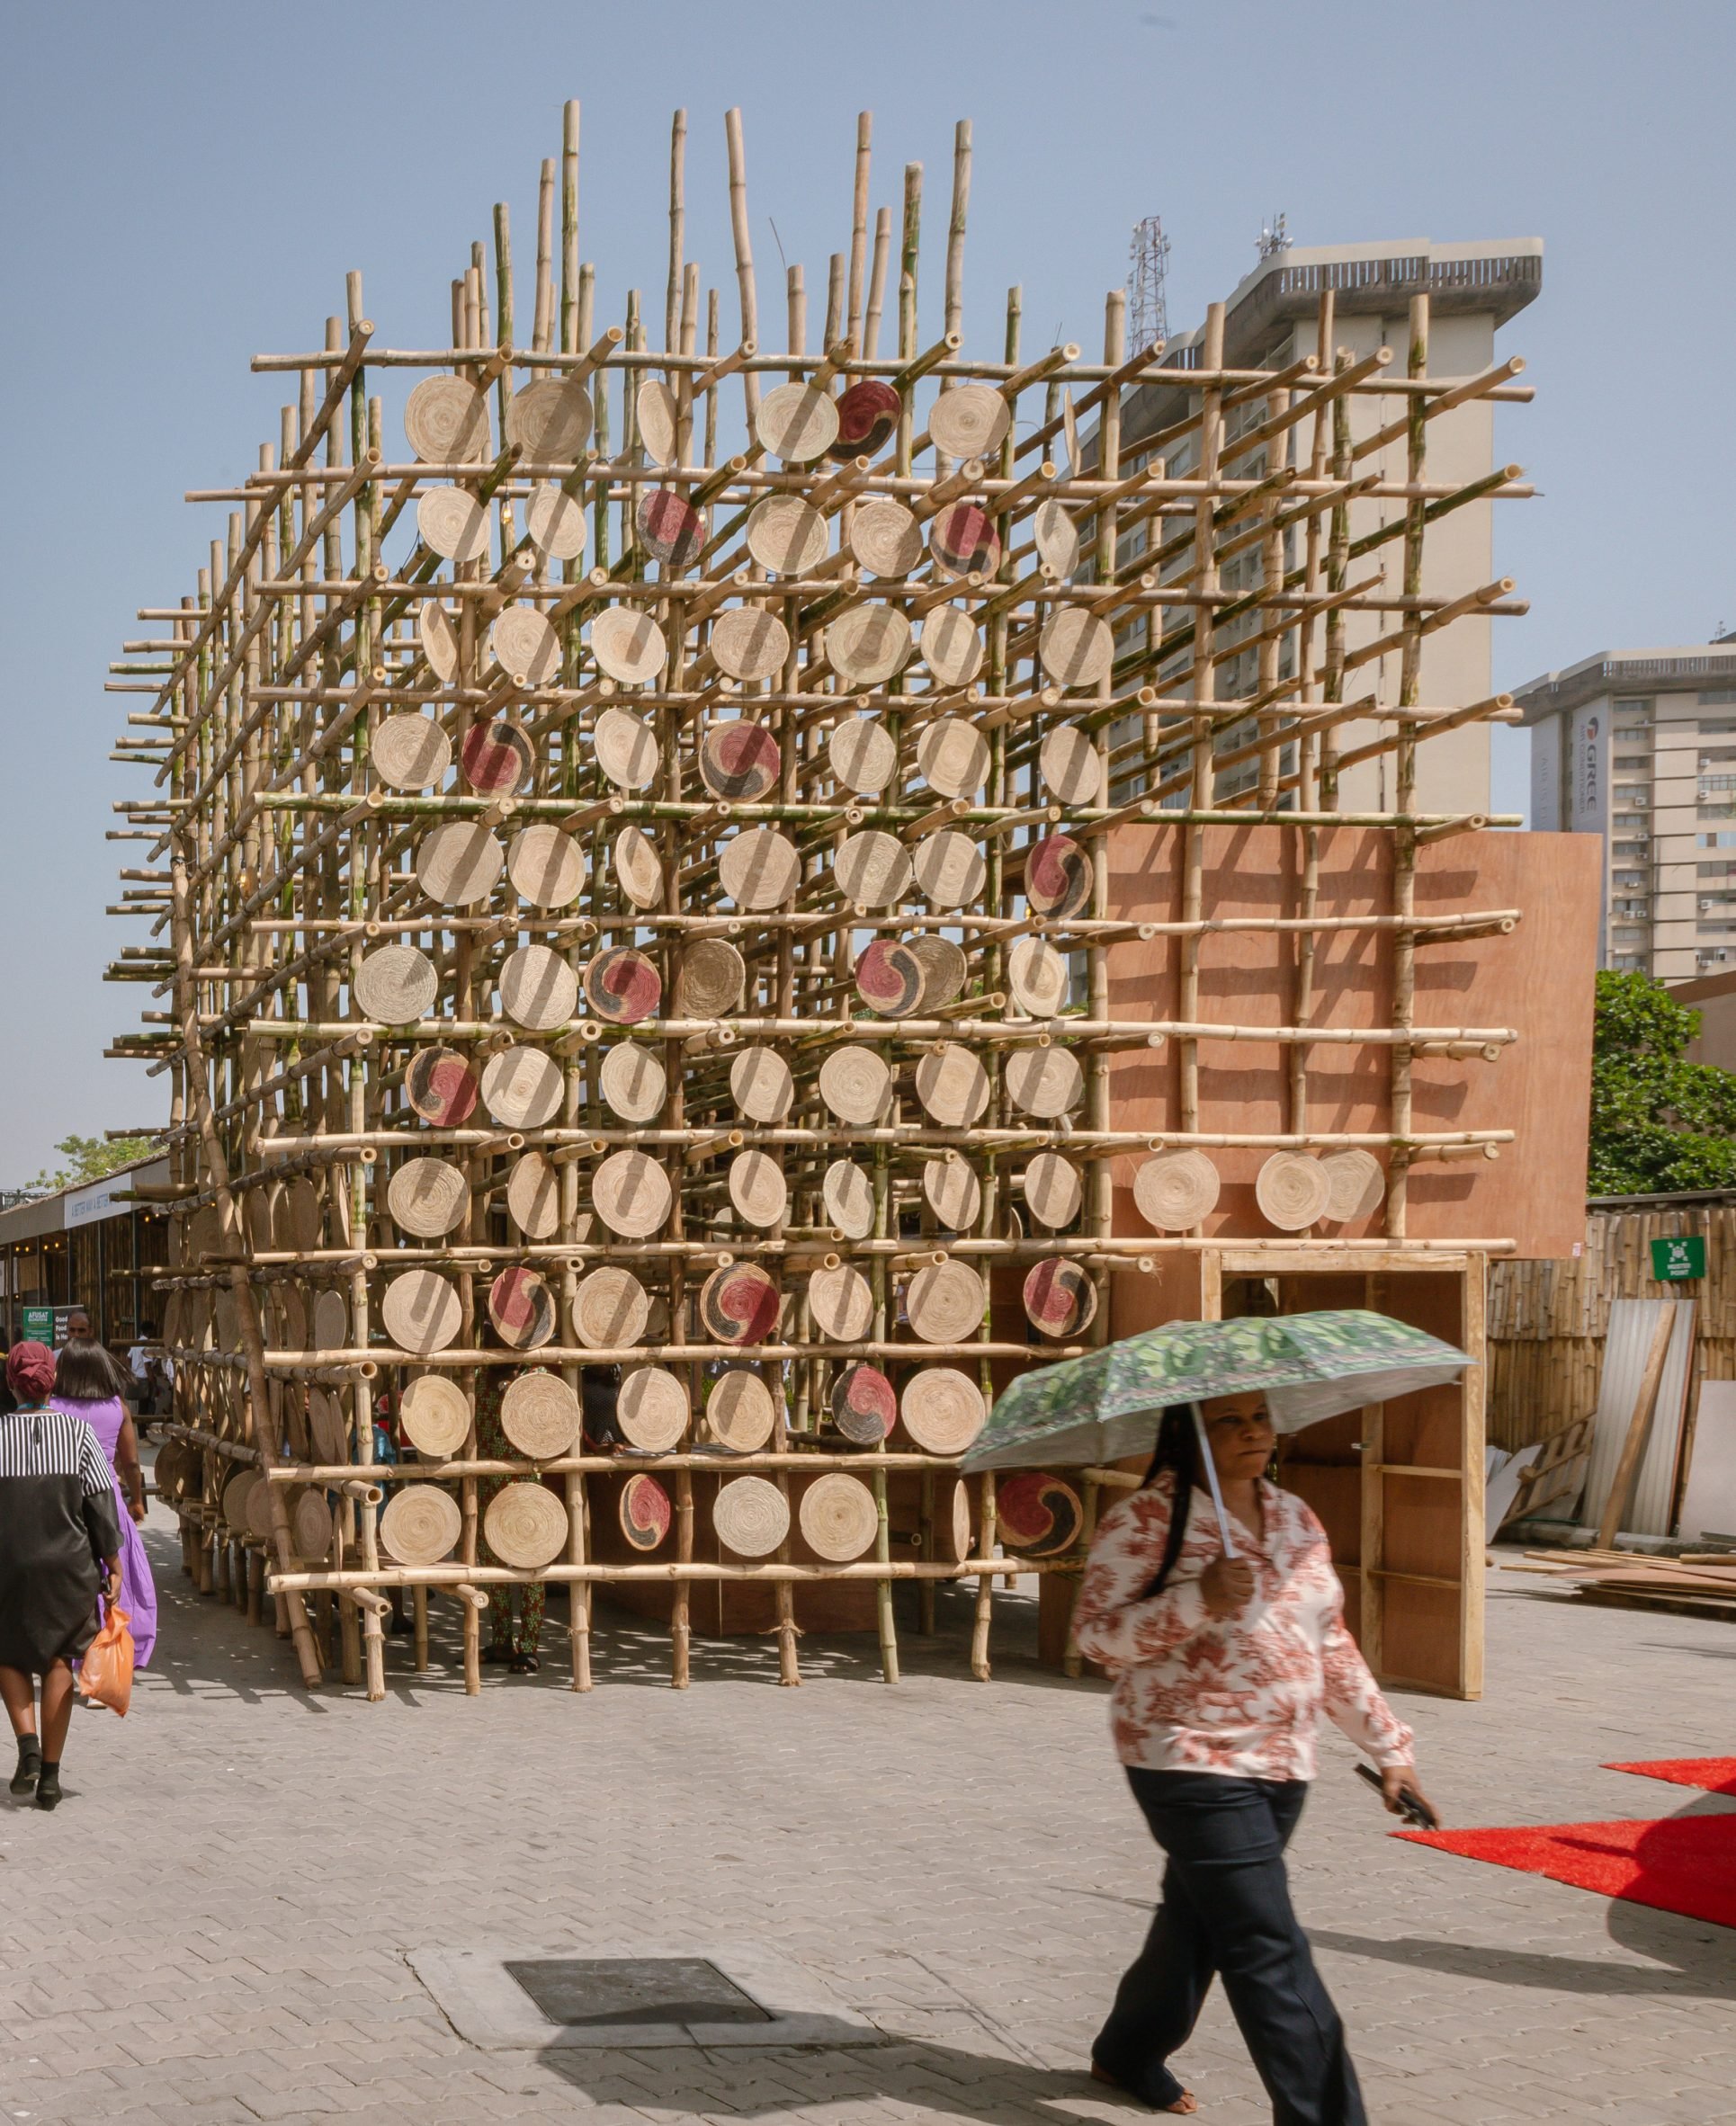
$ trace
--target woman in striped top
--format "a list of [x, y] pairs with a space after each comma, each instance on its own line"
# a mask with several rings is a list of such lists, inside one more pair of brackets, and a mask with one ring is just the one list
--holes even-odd
[[[22, 1342], [6, 1355], [6, 1379], [18, 1407], [0, 1417], [0, 1693], [18, 1742], [18, 1764], [9, 1790], [20, 1798], [34, 1791], [39, 1807], [52, 1809], [60, 1800], [59, 1769], [74, 1700], [71, 1664], [86, 1651], [96, 1633], [98, 1592], [112, 1603], [119, 1597], [121, 1535], [113, 1473], [87, 1420], [45, 1407], [55, 1379], [55, 1357], [40, 1343]], [[41, 1731], [39, 1737], [33, 1678], [41, 1677]]]

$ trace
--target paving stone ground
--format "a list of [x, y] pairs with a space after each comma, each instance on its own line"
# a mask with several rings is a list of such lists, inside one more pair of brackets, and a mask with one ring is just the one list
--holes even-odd
[[[165, 1635], [127, 1720], [80, 1710], [67, 1755], [67, 1801], [52, 1816], [0, 1803], [0, 2126], [13, 2121], [470, 2126], [473, 2121], [961, 2122], [994, 2126], [1133, 2117], [1079, 2074], [1091, 2031], [1146, 1922], [1158, 1862], [1106, 1746], [1104, 1686], [1058, 1681], [1035, 1666], [1029, 1605], [1008, 1602], [990, 1684], [968, 1680], [963, 1600], [952, 1596], [935, 1640], [905, 1639], [906, 1682], [888, 1690], [863, 1642], [805, 1640], [803, 1689], [779, 1691], [768, 1640], [701, 1648], [690, 1692], [668, 1690], [661, 1636], [618, 1615], [598, 1635], [596, 1690], [582, 1698], [561, 1686], [564, 1632], [550, 1629], [539, 1677], [489, 1676], [479, 1702], [446, 1670], [416, 1679], [396, 1647], [388, 1701], [299, 1689], [288, 1647], [189, 1589], [163, 1508], [152, 1508]], [[1393, 1841], [1335, 1734], [1293, 1853], [1293, 1886], [1382, 2126], [1673, 2125], [1736, 2120], [1736, 1934]], [[1432, 1792], [1453, 1822], [1491, 1824], [1669, 1816], [1724, 1803], [1598, 1768], [1604, 1759], [1728, 1754], [1736, 1720], [1736, 1629], [1717, 1620], [1577, 1607], [1507, 1570], [1490, 1576], [1488, 1696], [1472, 1706], [1403, 1694]], [[698, 1952], [750, 1939], [801, 1961], [888, 2036], [867, 2050], [484, 2053], [459, 2039], [406, 1960], [427, 1946]], [[1218, 1996], [1181, 2063], [1213, 2126], [1253, 2126], [1271, 2114]]]

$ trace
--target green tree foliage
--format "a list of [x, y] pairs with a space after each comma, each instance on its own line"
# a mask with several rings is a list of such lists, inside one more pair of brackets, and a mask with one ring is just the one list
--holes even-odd
[[1675, 1001], [1662, 984], [1640, 971], [1602, 971], [1597, 977], [1588, 1177], [1589, 1193], [1609, 1195], [1736, 1187], [1736, 1073], [1685, 1060], [1685, 1050], [1699, 1032], [1701, 1014]]
[[44, 1192], [94, 1181], [133, 1161], [145, 1157], [157, 1148], [153, 1139], [143, 1136], [131, 1136], [112, 1139], [83, 1137], [74, 1134], [58, 1143], [55, 1149], [67, 1164], [53, 1173], [44, 1169], [31, 1185]]

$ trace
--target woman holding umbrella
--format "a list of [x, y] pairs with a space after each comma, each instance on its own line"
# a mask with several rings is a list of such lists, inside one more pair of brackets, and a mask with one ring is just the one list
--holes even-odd
[[1400, 1790], [1417, 1793], [1411, 1733], [1383, 1699], [1343, 1623], [1343, 1597], [1321, 1526], [1306, 1504], [1265, 1479], [1275, 1441], [1266, 1390], [1252, 1389], [1165, 1409], [1147, 1482], [1105, 1514], [1087, 1564], [1076, 1617], [1079, 1648], [1114, 1673], [1113, 1736], [1136, 1799], [1168, 1859], [1161, 1905], [1093, 2049], [1093, 2075], [1168, 2113], [1193, 2113], [1195, 2103], [1166, 2064], [1190, 2035], [1216, 1972], [1272, 2101], [1276, 2126], [1363, 2126], [1365, 2115], [1341, 2025], [1292, 1907], [1283, 1856], [1313, 1777], [1318, 1716], [1329, 1715], [1379, 1766], [1387, 1807], [1399, 1813]]

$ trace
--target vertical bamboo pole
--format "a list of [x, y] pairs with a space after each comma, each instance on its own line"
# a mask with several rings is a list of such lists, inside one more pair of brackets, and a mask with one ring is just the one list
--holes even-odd
[[[726, 112], [726, 136], [729, 159], [731, 228], [738, 278], [741, 341], [758, 344], [756, 300], [747, 206], [745, 155], [740, 112], [738, 106]], [[760, 400], [757, 373], [744, 367], [742, 373], [746, 417], [750, 436], [754, 431]]]
[[666, 297], [666, 350], [676, 348], [679, 328], [685, 238], [685, 156], [688, 114], [684, 107], [675, 112], [672, 123], [670, 162], [669, 240], [667, 282]]

